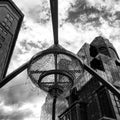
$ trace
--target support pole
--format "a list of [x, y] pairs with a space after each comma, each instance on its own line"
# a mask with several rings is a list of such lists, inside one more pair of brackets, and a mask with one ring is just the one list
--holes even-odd
[[53, 103], [52, 114], [52, 120], [55, 120], [56, 114], [56, 102], [57, 98], [56, 95], [53, 99]]
[[54, 44], [57, 45], [58, 43], [58, 0], [50, 0], [51, 12], [52, 19], [53, 29], [54, 40]]
[[11, 80], [20, 73], [28, 67], [29, 62], [27, 62], [21, 66], [17, 69], [8, 75], [2, 80], [1, 80], [0, 84], [0, 88], [1, 88]]

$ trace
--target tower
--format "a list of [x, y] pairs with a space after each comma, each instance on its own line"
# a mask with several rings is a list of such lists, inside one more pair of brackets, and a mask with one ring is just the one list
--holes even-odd
[[[90, 54], [92, 58], [91, 63], [90, 61], [90, 66], [94, 69], [107, 80], [113, 84], [114, 85], [118, 87], [120, 87], [119, 85], [120, 79], [119, 81], [120, 77], [119, 66], [120, 66], [119, 61], [119, 57], [114, 47], [109, 41], [109, 40], [104, 38], [100, 36], [101, 37], [96, 37], [90, 45]], [[95, 53], [97, 54], [94, 54]]]
[[5, 77], [7, 70], [10, 60], [17, 38], [21, 25], [21, 24], [23, 20], [23, 14], [15, 4], [10, 0], [0, 0], [0, 82], [2, 82], [2, 79]]
[[[76, 83], [72, 89], [71, 89], [70, 93], [67, 97], [69, 108], [60, 115], [59, 118], [61, 120], [119, 120], [120, 118], [120, 101], [116, 96], [93, 76], [91, 75], [86, 71], [84, 71], [83, 76], [79, 79], [77, 85]], [[120, 74], [119, 70], [120, 70], [119, 58], [117, 53], [115, 49], [111, 43], [106, 39], [100, 36], [94, 39], [90, 44], [85, 43], [79, 51], [77, 55], [80, 57], [84, 64], [86, 64], [92, 68], [101, 76], [107, 81], [111, 83], [119, 89], [120, 87]]]

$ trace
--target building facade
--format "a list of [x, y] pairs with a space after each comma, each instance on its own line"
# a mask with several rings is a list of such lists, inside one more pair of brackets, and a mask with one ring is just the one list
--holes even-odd
[[[83, 75], [73, 87], [70, 92], [70, 93], [66, 98], [68, 102], [69, 107], [59, 116], [59, 120], [120, 120], [120, 101], [115, 94], [114, 94], [101, 83], [93, 76], [91, 75], [86, 71], [84, 71]], [[106, 39], [100, 36], [94, 39], [90, 44], [85, 43], [83, 46], [79, 51], [77, 55], [78, 55], [83, 62], [85, 64], [86, 64], [92, 68], [101, 76], [107, 81], [108, 81], [113, 84], [116, 88], [120, 89], [120, 66], [119, 57], [113, 45]]]
[[12, 54], [17, 38], [21, 25], [21, 24], [23, 20], [23, 14], [15, 4], [10, 0], [0, 0], [0, 82], [4, 82], [1, 80], [5, 77], [7, 70], [10, 60]]

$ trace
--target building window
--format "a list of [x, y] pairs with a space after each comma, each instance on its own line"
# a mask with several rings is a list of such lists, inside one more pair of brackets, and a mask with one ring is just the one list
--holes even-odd
[[66, 116], [66, 120], [70, 120], [70, 115], [68, 113]]
[[114, 98], [116, 105], [116, 107], [117, 109], [120, 116], [120, 101], [114, 94]]
[[1, 26], [0, 27], [0, 47], [1, 49], [5, 41], [7, 33], [5, 29]]
[[2, 25], [6, 27], [6, 29], [8, 29], [9, 30], [12, 25], [12, 24], [14, 20], [12, 16], [8, 13], [4, 19], [4, 22], [3, 20]]
[[109, 92], [110, 94], [113, 105], [115, 112], [120, 115], [120, 101], [116, 95], [115, 95], [111, 92]]
[[8, 26], [6, 26], [6, 29], [9, 30], [11, 28]]
[[7, 16], [8, 19], [10, 16], [10, 14], [5, 15]]
[[111, 118], [116, 118], [115, 115], [112, 104], [109, 94], [108, 90], [104, 88], [98, 92], [98, 97], [101, 111], [103, 116]]
[[5, 26], [6, 25], [5, 22], [2, 22], [2, 25]]
[[7, 33], [5, 30], [4, 31], [3, 29], [3, 33], [6, 37]]
[[96, 58], [94, 58], [90, 63], [90, 65], [93, 69], [98, 70], [96, 69], [103, 71], [104, 72], [105, 71], [102, 61]]
[[[4, 30], [2, 26], [0, 26], [0, 35], [2, 36], [6, 36], [7, 35], [7, 31], [5, 29]], [[4, 23], [3, 24], [4, 26]]]
[[97, 56], [98, 52], [96, 47], [91, 45], [90, 46], [90, 56], [95, 57]]
[[7, 26], [12, 26], [12, 22], [7, 18], [5, 17], [4, 21]]
[[10, 22], [11, 20], [11, 23], [14, 19], [9, 13], [5, 16], [9, 19]]

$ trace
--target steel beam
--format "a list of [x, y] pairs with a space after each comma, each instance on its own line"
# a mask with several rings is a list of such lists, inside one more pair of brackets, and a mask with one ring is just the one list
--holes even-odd
[[120, 91], [116, 88], [109, 82], [105, 80], [99, 75], [98, 74], [98, 73], [93, 70], [93, 69], [88, 66], [84, 64], [84, 69], [90, 73], [92, 75], [97, 78], [97, 80], [103, 84], [105, 86], [113, 93], [120, 99]]
[[8, 75], [2, 80], [1, 80], [0, 84], [0, 88], [1, 88], [15, 77], [20, 73], [26, 69], [28, 67], [29, 63], [30, 62], [27, 62], [21, 66], [14, 71]]
[[54, 40], [54, 44], [58, 44], [58, 0], [50, 0], [51, 14], [52, 18], [53, 30]]

